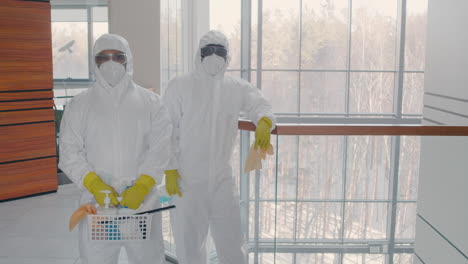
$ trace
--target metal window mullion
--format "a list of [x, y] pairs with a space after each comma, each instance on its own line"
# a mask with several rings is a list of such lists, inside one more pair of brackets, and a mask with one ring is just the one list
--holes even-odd
[[[283, 202], [293, 202], [298, 201], [296, 202], [313, 203], [341, 203], [345, 202], [350, 203], [390, 203], [393, 201], [391, 200], [380, 200], [360, 199], [278, 199], [278, 201]], [[417, 203], [417, 201], [415, 200], [397, 200], [398, 203]], [[259, 202], [273, 202], [276, 200], [272, 199], [259, 199]], [[255, 200], [249, 200], [253, 202]]]
[[262, 47], [263, 43], [262, 39], [263, 33], [263, 0], [258, 0], [257, 25], [258, 25], [257, 32], [257, 72], [256, 70], [257, 78], [257, 88], [261, 90], [262, 88]]
[[251, 0], [242, 0], [241, 3], [241, 63], [240, 72], [241, 78], [246, 80], [250, 82], [251, 78], [251, 19]]
[[390, 200], [392, 201], [389, 205], [389, 209], [390, 214], [388, 214], [387, 219], [388, 249], [388, 253], [386, 256], [386, 264], [393, 264], [393, 258], [395, 246], [396, 218], [397, 211], [398, 191], [398, 185], [400, 153], [401, 141], [401, 136], [393, 136], [391, 142], [391, 174], [389, 186], [389, 195], [391, 195]]
[[254, 207], [255, 210], [254, 223], [255, 228], [254, 233], [254, 249], [255, 247], [254, 254], [254, 264], [258, 264], [258, 258], [259, 238], [259, 225], [260, 227], [259, 220], [260, 216], [259, 211], [260, 210], [259, 205], [259, 196], [260, 190], [259, 192], [260, 186], [260, 172], [259, 170], [255, 170], [255, 183], [254, 200], [255, 198]]
[[179, 18], [178, 20], [180, 14], [178, 13], [180, 0], [176, 0], [175, 6], [176, 4], [175, 11], [175, 23], [176, 27], [175, 42], [175, 56], [176, 54], [175, 63], [175, 76], [178, 76], [179, 68], [178, 62], [179, 54], [179, 22]]
[[277, 240], [277, 233], [278, 213], [278, 174], [279, 154], [279, 136], [280, 135], [276, 136], [276, 145], [275, 172], [275, 214], [274, 212], [275, 218], [274, 225], [275, 229], [274, 234], [274, 263], [276, 263]]
[[[329, 73], [338, 72], [343, 73], [347, 72], [358, 73], [396, 73], [399, 71], [395, 70], [358, 70], [360, 69], [353, 70], [349, 70], [343, 69], [345, 70], [331, 69], [307, 69], [301, 68], [303, 69], [273, 68], [264, 68], [260, 70], [263, 71], [284, 72], [331, 72]], [[241, 69], [237, 69], [231, 68], [232, 69], [227, 69], [227, 71], [238, 71]], [[257, 71], [257, 69], [250, 69], [253, 71]], [[411, 72], [418, 73], [420, 72], [414, 71]]]
[[92, 7], [86, 7], [87, 14], [87, 18], [88, 40], [88, 80], [91, 80], [92, 75], [93, 76], [92, 72], [92, 68], [93, 52], [92, 50], [93, 46], [93, 20], [94, 20], [92, 12]]
[[[302, 62], [302, 38], [303, 30], [302, 26], [303, 18], [303, 10], [302, 8], [303, 4], [302, 0], [299, 0], [299, 8], [300, 12], [299, 21], [299, 51], [298, 66], [299, 70], [298, 75], [298, 104], [297, 111], [300, 117], [301, 107], [301, 82], [302, 74], [301, 76]], [[298, 196], [299, 176], [300, 164], [299, 166], [300, 158], [300, 138], [298, 135], [296, 138], [296, 162], [297, 166], [296, 173], [296, 185], [295, 200], [294, 204], [295, 208], [294, 215], [294, 226], [293, 235], [295, 244], [297, 239], [298, 219]], [[293, 264], [297, 263], [296, 262], [296, 254], [293, 254]]]
[[171, 22], [171, 9], [170, 4], [171, 6], [171, 1], [168, 1], [167, 4], [167, 30], [168, 34], [167, 39], [167, 48], [168, 46], [167, 55], [167, 80], [169, 81], [171, 78], [171, 47], [170, 42], [171, 28], [170, 26]]
[[[299, 247], [314, 247], [322, 245], [326, 245], [337, 248], [341, 247], [345, 247], [348, 245], [364, 245], [368, 246], [369, 243], [381, 245], [386, 245], [387, 241], [386, 239], [346, 239], [345, 242], [346, 245], [342, 245], [340, 239], [315, 238], [316, 239], [300, 239], [301, 245], [296, 245]], [[415, 244], [415, 240], [403, 239], [395, 240], [396, 248], [401, 247], [409, 246]], [[291, 247], [290, 243], [294, 243], [292, 239], [286, 239], [277, 239], [278, 244], [278, 248], [286, 246]], [[265, 238], [259, 240], [260, 247], [264, 246], [264, 245], [268, 244], [273, 245], [273, 238]], [[252, 245], [251, 243], [248, 245]]]
[[[342, 170], [343, 188], [342, 187], [343, 192], [342, 213], [342, 217], [340, 234], [341, 238], [341, 244], [344, 244], [345, 221], [346, 200], [347, 200], [347, 166], [348, 154], [347, 156], [348, 150], [348, 136], [343, 136], [343, 166]], [[339, 260], [339, 264], [343, 263], [343, 254], [341, 254]]]
[[250, 228], [249, 220], [250, 198], [250, 173], [245, 173], [243, 169], [245, 167], [245, 163], [249, 149], [250, 141], [250, 131], [241, 131], [240, 134], [240, 172], [239, 170], [240, 176], [240, 200], [241, 216], [242, 230], [246, 241], [248, 241], [250, 237], [249, 226]]
[[[304, 254], [319, 253], [329, 253], [336, 254], [340, 253], [361, 254], [369, 254], [369, 248], [368, 241], [360, 241], [357, 243], [352, 243], [345, 245], [336, 245], [323, 243], [304, 245], [298, 246], [284, 245], [278, 245], [276, 251], [282, 253], [300, 253]], [[270, 241], [263, 241], [258, 250], [262, 253], [273, 253], [275, 249], [273, 243]], [[400, 245], [394, 249], [396, 253], [403, 253], [410, 254], [414, 252], [412, 243], [407, 245]], [[251, 252], [252, 247], [248, 247], [247, 250]]]
[[[274, 113], [277, 115], [277, 123], [286, 124], [295, 124], [300, 123], [304, 125], [309, 124], [354, 124], [358, 125], [369, 124], [376, 124], [377, 121], [379, 125], [380, 124], [398, 124], [417, 125], [421, 125], [421, 118], [405, 118], [401, 119], [380, 117], [373, 118], [357, 117], [346, 118], [346, 117], [341, 118], [340, 115], [336, 116], [328, 115], [324, 115], [324, 117], [315, 117], [313, 116], [300, 118], [288, 116], [285, 114]], [[303, 114], [306, 115], [315, 115], [313, 114]]]
[[183, 72], [186, 73], [193, 69], [193, 59], [195, 56], [194, 52], [196, 48], [196, 44], [195, 37], [197, 31], [196, 27], [197, 21], [195, 21], [196, 17], [194, 13], [195, 13], [195, 9], [196, 1], [190, 0], [182, 0], [182, 11], [181, 9], [182, 17], [182, 23], [181, 27], [182, 33], [182, 48], [183, 49], [182, 53], [184, 54], [183, 59]]
[[[293, 229], [294, 236], [293, 234], [294, 244], [295, 242], [296, 244], [298, 235], [297, 236], [298, 222], [298, 199], [299, 193], [298, 195], [299, 187], [298, 189], [299, 184], [300, 156], [300, 136], [297, 136], [296, 147], [297, 145], [296, 156], [296, 162], [297, 166], [296, 175], [296, 186], [294, 203], [295, 207], [294, 218], [294, 231]], [[293, 257], [293, 263], [295, 264], [296, 262], [296, 254], [294, 254]]]
[[[251, 78], [250, 72], [251, 66], [251, 0], [241, 0], [241, 53], [240, 74], [241, 78], [250, 82]], [[246, 166], [241, 166], [241, 200], [245, 207], [241, 209], [242, 216], [245, 226], [244, 236], [246, 237], [246, 241], [249, 241], [250, 237], [250, 173], [243, 173], [242, 168]], [[242, 140], [241, 149], [241, 154], [243, 153], [244, 157], [241, 156], [241, 163], [245, 161], [249, 149], [250, 141], [250, 133], [242, 130], [241, 135]], [[258, 246], [258, 222], [255, 221], [255, 236]], [[249, 259], [248, 253], [244, 262], [248, 263]], [[258, 200], [255, 204], [257, 213]], [[246, 133], [243, 139], [242, 137], [243, 133]], [[259, 214], [256, 214], [255, 218], [256, 220]], [[257, 175], [256, 171], [255, 175]]]
[[345, 111], [348, 115], [350, 111], [350, 84], [351, 76], [350, 78], [351, 72], [351, 55], [352, 29], [351, 31], [352, 25], [352, 0], [348, 0], [349, 5], [348, 20], [348, 40], [347, 69], [346, 74], [347, 74], [346, 78], [345, 99]]
[[[261, 90], [262, 88], [262, 47], [263, 13], [263, 0], [258, 0], [257, 23], [258, 27], [257, 32], [257, 69], [258, 67], [257, 74], [257, 88]], [[255, 176], [255, 200], [256, 198], [255, 205], [255, 233], [254, 237], [255, 245], [254, 260], [254, 264], [258, 264], [259, 262], [258, 250], [259, 232], [259, 198], [260, 172], [256, 169]]]
[[[393, 160], [391, 164], [392, 175], [390, 185], [389, 184], [392, 203], [390, 205], [390, 213], [388, 216], [387, 228], [389, 233], [388, 250], [385, 261], [388, 264], [393, 264], [395, 246], [396, 218], [397, 211], [398, 189], [399, 165], [401, 141], [401, 136], [392, 137], [392, 158]], [[406, 0], [398, 0], [398, 20], [399, 18], [398, 28], [400, 39], [398, 46], [399, 55], [398, 59], [398, 72], [397, 79], [395, 82], [396, 86], [394, 97], [395, 102], [394, 104], [396, 108], [395, 111], [397, 119], [401, 119], [402, 115], [403, 93], [405, 57], [406, 17]]]
[[302, 34], [303, 30], [302, 25], [303, 17], [302, 0], [299, 0], [299, 8], [300, 12], [299, 17], [299, 44], [298, 71], [298, 98], [297, 96], [298, 101], [297, 106], [297, 110], [298, 116], [300, 116], [301, 108], [301, 90], [302, 62]]
[[398, 25], [397, 32], [399, 36], [399, 41], [397, 44], [397, 49], [399, 53], [398, 58], [396, 55], [396, 63], [398, 66], [398, 70], [396, 75], [394, 97], [395, 102], [394, 103], [395, 111], [397, 118], [402, 118], [402, 110], [404, 87], [405, 59], [405, 49], [406, 27], [406, 0], [398, 0]]

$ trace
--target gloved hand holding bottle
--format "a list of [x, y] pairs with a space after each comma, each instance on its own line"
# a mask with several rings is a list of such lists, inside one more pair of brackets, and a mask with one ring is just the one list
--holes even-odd
[[166, 189], [167, 193], [171, 196], [176, 194], [180, 197], [182, 197], [182, 194], [179, 188], [178, 181], [181, 178], [180, 175], [177, 170], [167, 170], [166, 172], [165, 170], [166, 178]]
[[93, 172], [89, 172], [85, 177], [83, 181], [83, 184], [88, 191], [92, 194], [93, 194], [96, 201], [99, 205], [104, 206], [104, 199], [107, 195], [101, 191], [111, 191], [111, 194], [110, 192], [109, 197], [111, 200], [111, 204], [114, 205], [118, 205], [119, 203], [117, 199], [117, 194], [114, 189], [110, 186], [104, 183], [100, 177], [95, 173]]
[[255, 131], [255, 144], [254, 146], [256, 150], [259, 147], [264, 150], [267, 150], [270, 144], [270, 140], [271, 132], [272, 122], [269, 118], [265, 117], [262, 117], [258, 122], [258, 124]]
[[121, 195], [122, 199], [121, 204], [122, 205], [134, 210], [140, 207], [141, 203], [143, 202], [145, 198], [150, 192], [153, 187], [157, 182], [150, 176], [146, 175], [142, 175], [136, 180], [134, 185], [124, 191]]

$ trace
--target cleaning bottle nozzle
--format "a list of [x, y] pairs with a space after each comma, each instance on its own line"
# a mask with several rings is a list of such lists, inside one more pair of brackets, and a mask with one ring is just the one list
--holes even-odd
[[109, 194], [112, 192], [109, 190], [103, 190], [105, 191], [101, 191], [101, 193], [105, 193], [106, 195], [106, 197], [104, 199], [104, 206], [105, 204], [104, 208], [109, 208], [110, 202], [111, 202], [110, 199]]

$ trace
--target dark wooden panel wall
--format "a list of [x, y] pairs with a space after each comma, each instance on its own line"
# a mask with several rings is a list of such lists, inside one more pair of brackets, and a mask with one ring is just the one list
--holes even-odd
[[56, 143], [53, 104], [53, 86], [50, 3], [46, 0], [27, 1], [17, 0], [2, 0], [0, 6], [0, 173], [0, 201], [20, 197], [57, 190]]

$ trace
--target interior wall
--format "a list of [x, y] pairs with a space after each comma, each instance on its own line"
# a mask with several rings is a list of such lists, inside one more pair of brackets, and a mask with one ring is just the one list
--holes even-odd
[[2, 0], [0, 7], [0, 139], [0, 201], [20, 197], [57, 190], [56, 142], [53, 103], [52, 55], [50, 3], [46, 0], [36, 1]]
[[[468, 183], [468, 137], [424, 137], [422, 141], [421, 154], [421, 162], [416, 239], [416, 254], [418, 263], [448, 263], [455, 264], [468, 263], [468, 212], [467, 208], [468, 194], [466, 190]], [[423, 116], [425, 125], [453, 125], [468, 126], [468, 53], [466, 49], [468, 42], [468, 21], [465, 14], [468, 9], [468, 1], [462, 0], [449, 0], [443, 1], [429, 0], [428, 11], [428, 27], [426, 57], [424, 108]]]
[[146, 88], [150, 88], [159, 93], [160, 89], [160, 12], [159, 1], [149, 0], [138, 0], [138, 2], [125, 0], [113, 0], [109, 2], [109, 32], [123, 36], [128, 41], [134, 57], [134, 80], [137, 84]]

